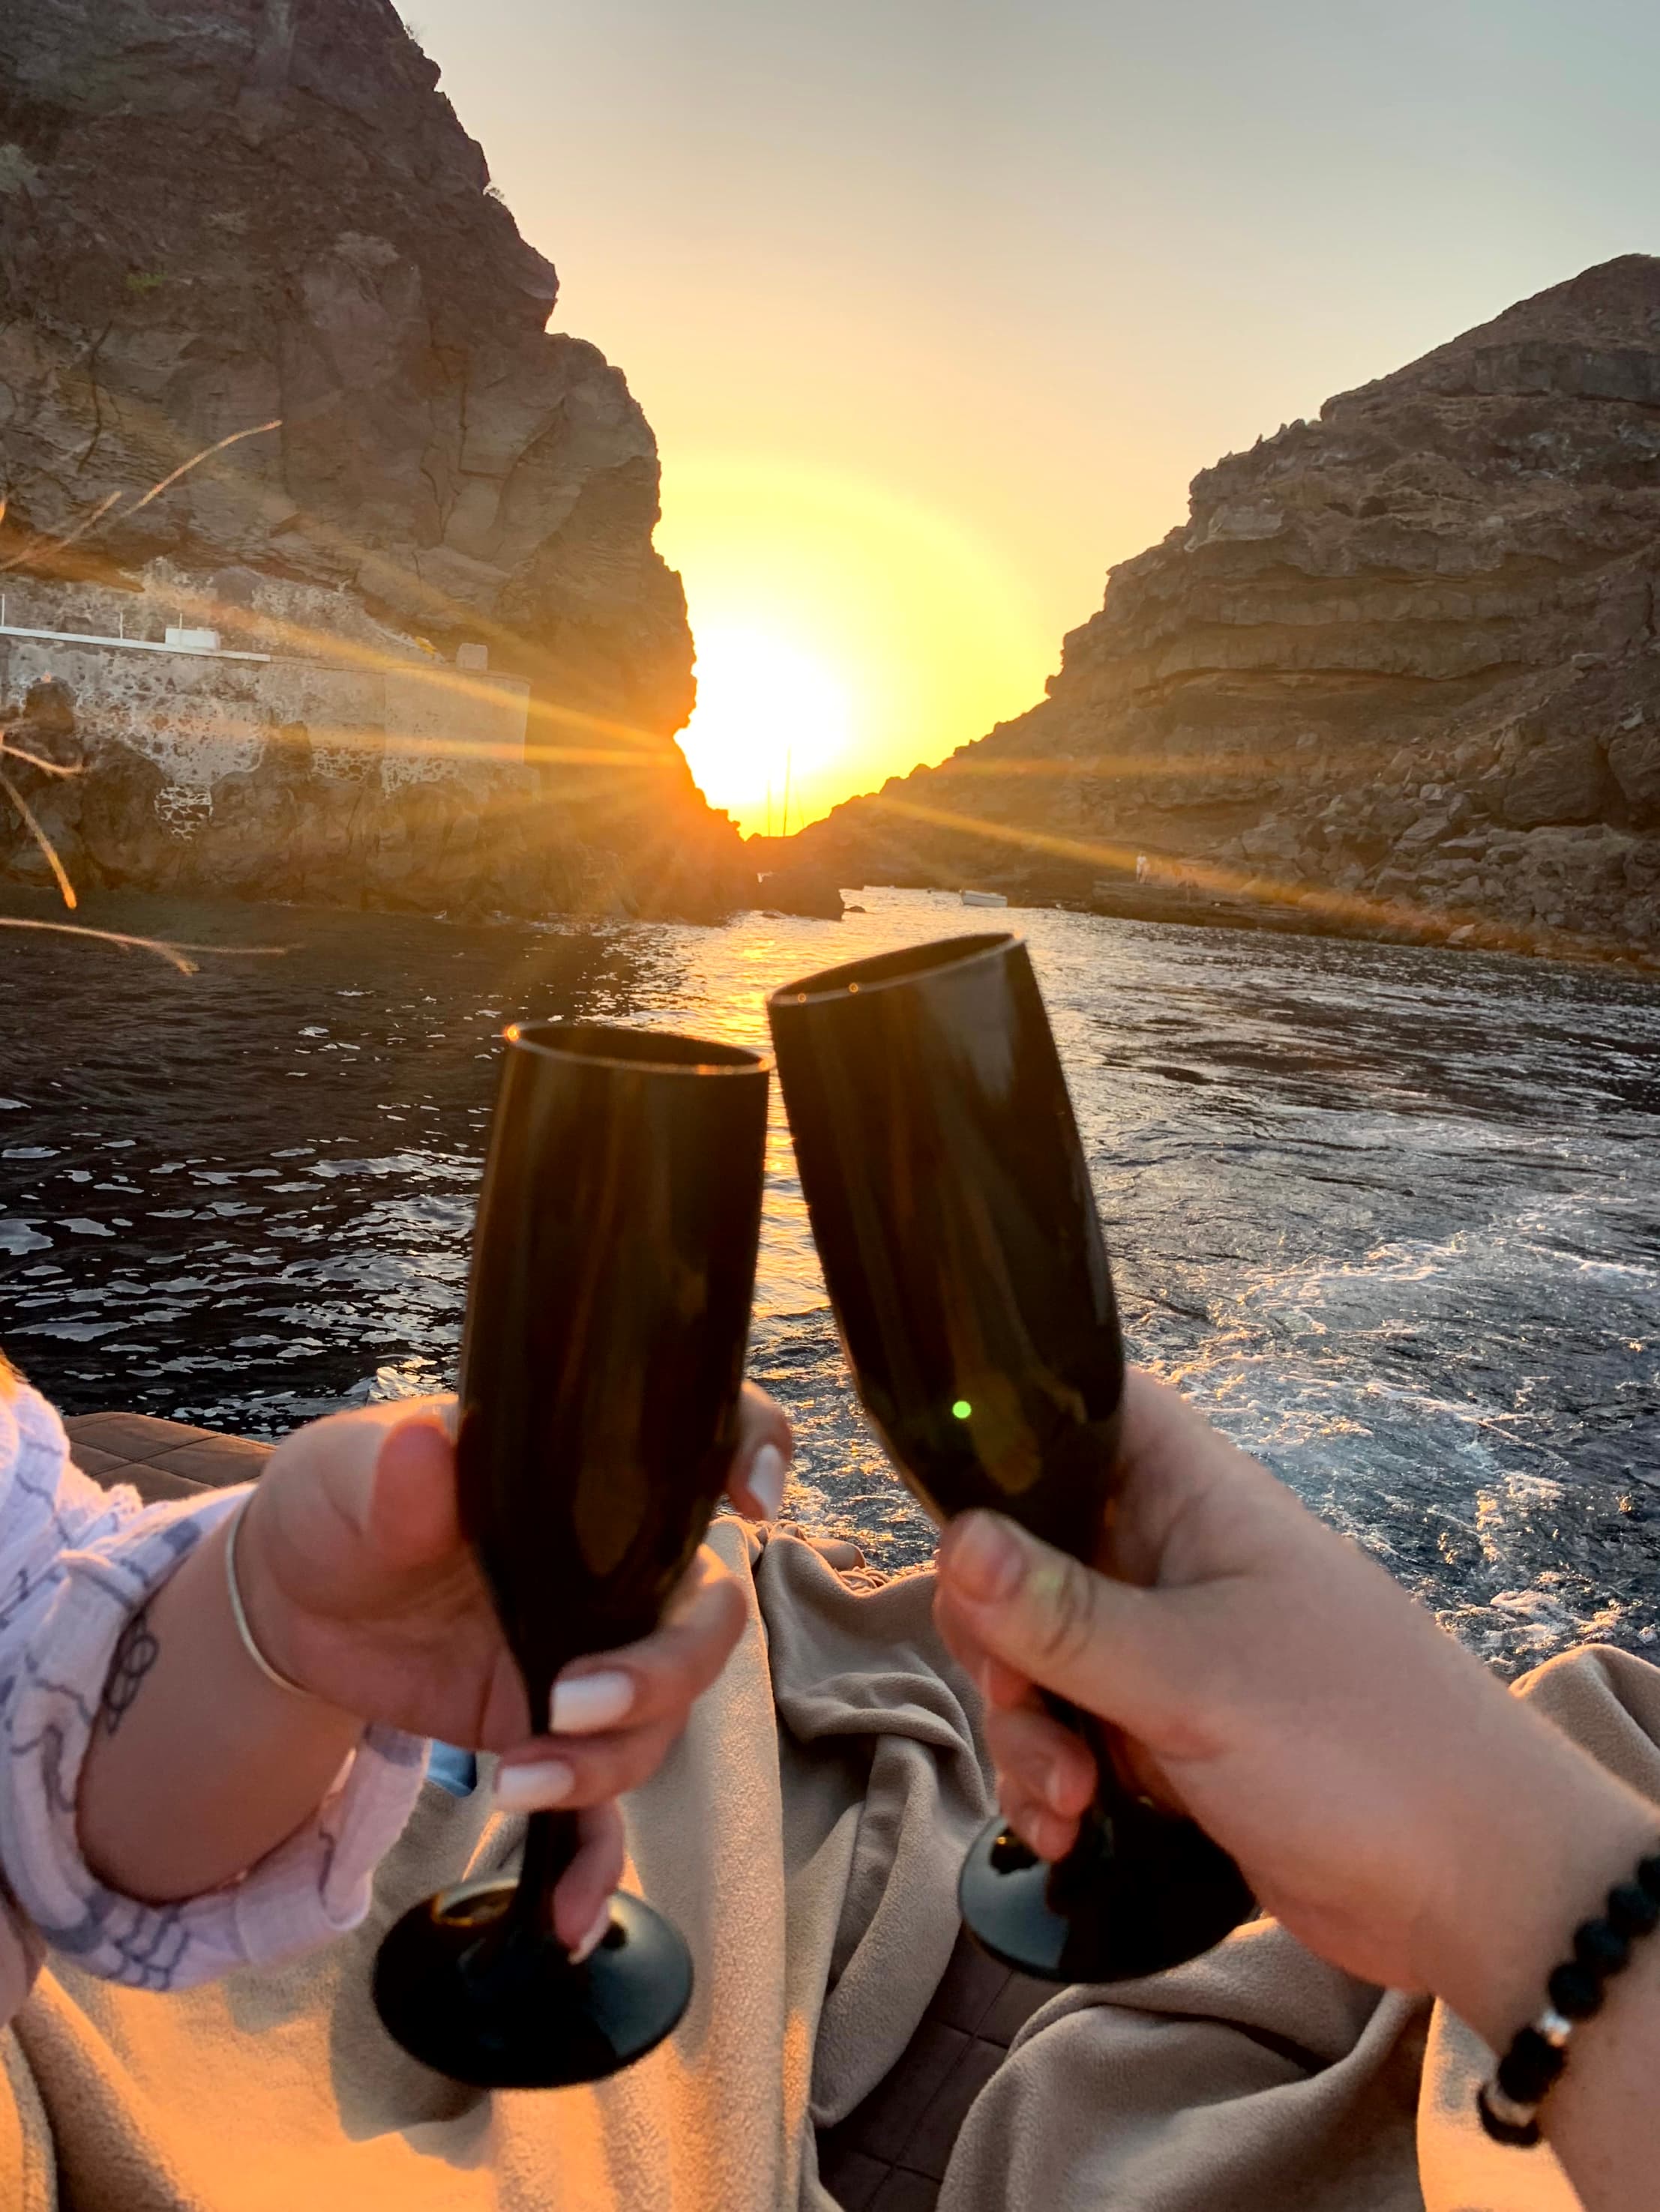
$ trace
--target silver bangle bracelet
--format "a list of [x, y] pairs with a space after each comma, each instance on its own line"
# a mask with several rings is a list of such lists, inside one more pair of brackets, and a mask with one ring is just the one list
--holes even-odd
[[230, 1520], [224, 1551], [227, 1584], [231, 1611], [244, 1650], [263, 1675], [276, 1686], [293, 1695], [312, 1699], [314, 1694], [287, 1676], [271, 1664], [260, 1649], [252, 1632], [239, 1584], [236, 1565], [236, 1546], [248, 1502], [245, 1500]]

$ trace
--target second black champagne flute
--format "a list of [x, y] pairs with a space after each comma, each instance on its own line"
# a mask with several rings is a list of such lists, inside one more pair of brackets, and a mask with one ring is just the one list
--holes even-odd
[[[769, 1072], [757, 1054], [673, 1035], [593, 1025], [544, 1024], [508, 1030], [477, 1224], [463, 1352], [457, 1454], [460, 1517], [484, 1572], [538, 1726], [544, 1724], [553, 1681], [575, 1657], [628, 1644], [648, 1632], [702, 1540], [733, 1452], [758, 1237]], [[690, 1997], [691, 1961], [678, 1930], [636, 1897], [614, 1895], [608, 1932], [586, 1961], [575, 1965], [553, 1929], [552, 1894], [577, 1845], [575, 1815], [551, 1811], [530, 1817], [519, 1880], [464, 1883], [414, 1907], [389, 1932], [377, 1958], [374, 1995], [384, 2024], [405, 2049], [440, 2072], [483, 2087], [552, 2087], [600, 2079], [643, 2056], [674, 2028]]]
[[[824, 971], [784, 987], [768, 1002], [778, 1071], [812, 1226], [847, 1354], [862, 1402], [907, 1483], [938, 1520], [978, 1505], [997, 1509], [1065, 1551], [1094, 1565], [1113, 1495], [1124, 1362], [1108, 1260], [1060, 1061], [1025, 945], [1002, 933], [926, 945]], [[1252, 1911], [1252, 1899], [1236, 1864], [1192, 1822], [1156, 1808], [1121, 1779], [1103, 1734], [1064, 1707], [1061, 1716], [1091, 1738], [1101, 1773], [1097, 1798], [1072, 1852], [1051, 1869], [996, 1820], [972, 1848], [958, 1889], [964, 1922], [986, 1949], [1022, 1972], [1061, 1981], [1107, 1981], [1162, 1970], [1209, 1948]]]

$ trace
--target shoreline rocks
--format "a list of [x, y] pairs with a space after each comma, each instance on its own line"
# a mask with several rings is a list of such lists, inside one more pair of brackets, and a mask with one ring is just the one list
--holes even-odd
[[840, 920], [845, 910], [842, 890], [833, 874], [800, 851], [797, 839], [752, 837], [745, 844], [745, 860], [757, 870], [757, 887], [750, 903], [759, 910], [807, 918]]

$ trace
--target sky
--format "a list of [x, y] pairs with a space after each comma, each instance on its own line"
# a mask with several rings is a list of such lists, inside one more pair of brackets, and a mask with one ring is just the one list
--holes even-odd
[[1598, 260], [1660, 247], [1660, 6], [1649, 0], [408, 0], [404, 10], [527, 237], [557, 265], [562, 289], [550, 326], [591, 339], [623, 368], [656, 431], [664, 462], [660, 550], [684, 577], [699, 657], [700, 706], [682, 740], [707, 795], [751, 830], [797, 823], [972, 738], [1040, 699], [1066, 633], [1099, 607], [1106, 570], [1183, 520], [1189, 479], [1216, 459]]

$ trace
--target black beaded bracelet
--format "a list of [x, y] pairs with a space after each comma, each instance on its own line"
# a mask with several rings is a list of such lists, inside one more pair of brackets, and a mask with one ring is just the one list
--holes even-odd
[[1576, 2024], [1593, 2017], [1602, 2008], [1607, 1981], [1628, 1966], [1634, 1940], [1651, 1934], [1660, 1923], [1660, 1853], [1641, 1860], [1633, 1879], [1608, 1890], [1603, 1916], [1581, 1923], [1573, 1936], [1573, 1956], [1554, 1968], [1548, 1984], [1549, 2002], [1535, 2021], [1517, 2033], [1492, 2080], [1478, 2094], [1478, 2109], [1485, 2131], [1499, 2143], [1531, 2148], [1541, 2139], [1536, 2114], [1545, 2095], [1562, 2071]]

